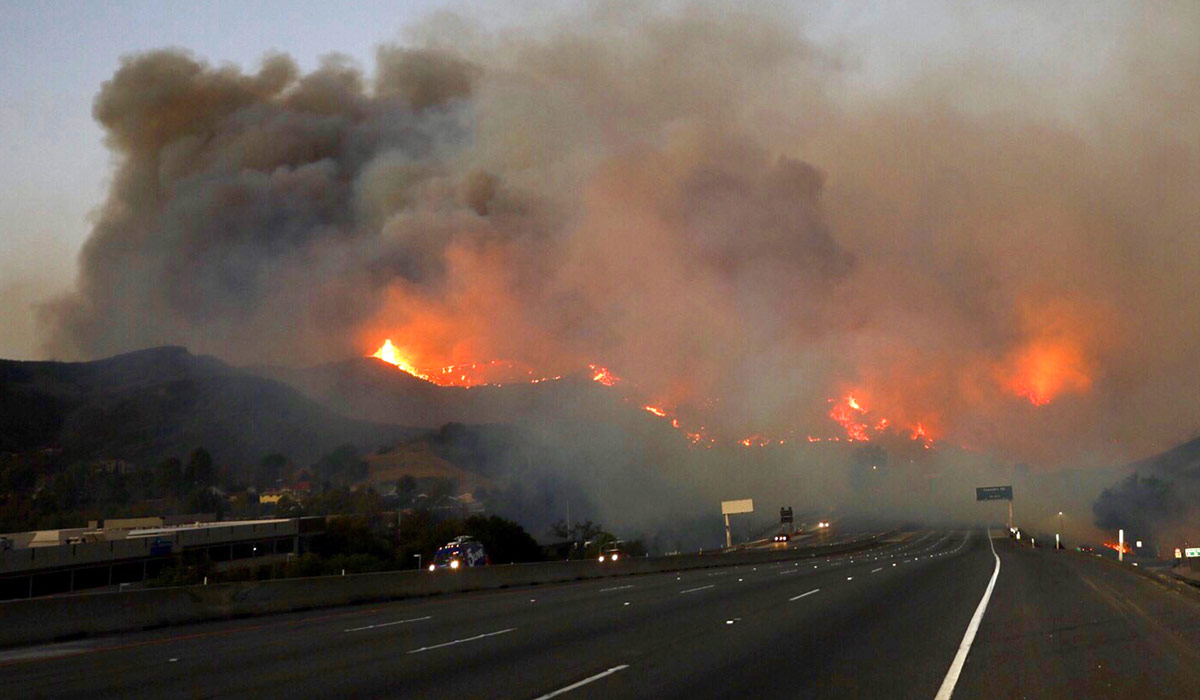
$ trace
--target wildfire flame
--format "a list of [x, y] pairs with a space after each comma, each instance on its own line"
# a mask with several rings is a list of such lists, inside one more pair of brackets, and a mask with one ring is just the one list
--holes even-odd
[[596, 382], [604, 386], [612, 387], [622, 380], [612, 373], [609, 369], [593, 364], [587, 365], [592, 372], [592, 381]]
[[1034, 406], [1044, 406], [1062, 393], [1087, 391], [1091, 386], [1092, 381], [1087, 370], [1087, 364], [1078, 345], [1062, 340], [1036, 342], [1021, 350], [1012, 361], [1012, 370], [1004, 385], [1011, 393], [1025, 398]]
[[[824, 437], [809, 435], [805, 438], [809, 443], [826, 442], [870, 442], [874, 436], [898, 433], [899, 429], [893, 427], [893, 422], [888, 418], [882, 417], [872, 420], [868, 414], [872, 413], [855, 393], [851, 393], [839, 400], [829, 399], [831, 406], [828, 416], [845, 431], [845, 437]], [[921, 443], [925, 449], [932, 449], [934, 441], [922, 423], [918, 422], [908, 429], [910, 439]]]
[[[532, 370], [520, 368], [516, 363], [498, 360], [450, 365], [434, 368], [421, 368], [388, 338], [371, 357], [382, 360], [413, 376], [440, 386], [465, 387], [500, 384], [487, 379], [500, 373], [522, 382], [537, 383], [562, 379], [561, 375], [537, 377]], [[897, 432], [887, 417], [868, 416], [871, 412], [859, 395], [851, 393], [839, 400], [830, 399], [829, 417], [845, 431], [845, 437], [823, 437], [807, 435], [806, 442], [869, 442], [873, 436]], [[719, 442], [702, 426], [693, 430], [682, 424], [674, 409], [659, 403], [646, 403], [639, 407], [656, 417], [668, 419], [672, 428], [680, 432], [692, 446], [711, 448]], [[757, 433], [729, 442], [746, 448], [788, 444], [789, 440]], [[624, 381], [606, 367], [589, 363], [588, 367], [590, 380], [605, 387], [613, 387]], [[909, 429], [911, 439], [930, 449], [933, 442], [922, 423], [917, 423]], [[627, 388], [624, 401], [636, 400]]]
[[1102, 546], [1118, 552], [1122, 552], [1126, 554], [1132, 554], [1133, 550], [1128, 544], [1122, 545], [1118, 543], [1110, 542], [1105, 541]]
[[[434, 368], [421, 368], [416, 365], [395, 346], [390, 339], [386, 339], [382, 346], [370, 356], [384, 361], [413, 376], [440, 386], [451, 386], [466, 387], [490, 385], [500, 385], [504, 383], [515, 382], [539, 383], [561, 379], [561, 375], [549, 376], [538, 376], [533, 370], [521, 367], [515, 362], [500, 360], [446, 365]], [[504, 381], [493, 381], [498, 377], [502, 377]]]
[[386, 339], [383, 345], [371, 356], [391, 364], [413, 376], [432, 382], [435, 381], [429, 376], [422, 373], [402, 357], [399, 351], [394, 345], [390, 339]]
[[850, 441], [870, 441], [867, 431], [870, 424], [860, 421], [859, 417], [867, 413], [866, 409], [862, 407], [855, 397], [851, 394], [841, 401], [835, 403], [828, 415], [844, 429]]

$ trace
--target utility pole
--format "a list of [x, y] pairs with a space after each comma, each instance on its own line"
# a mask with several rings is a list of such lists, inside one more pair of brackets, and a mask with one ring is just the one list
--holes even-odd
[[728, 513], [724, 514], [724, 519], [726, 539], [726, 547], [727, 549], [732, 547], [731, 529], [730, 522], [730, 518]]
[[1123, 562], [1124, 546], [1125, 538], [1123, 529], [1119, 529], [1118, 546], [1118, 551], [1119, 561]]

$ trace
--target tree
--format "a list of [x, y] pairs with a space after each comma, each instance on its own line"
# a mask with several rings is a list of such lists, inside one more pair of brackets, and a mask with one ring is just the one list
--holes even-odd
[[313, 466], [314, 472], [324, 480], [344, 484], [350, 484], [361, 480], [367, 475], [369, 468], [367, 462], [360, 457], [356, 448], [350, 444], [344, 444], [323, 455]]
[[185, 483], [189, 486], [196, 485], [209, 486], [215, 484], [216, 478], [216, 473], [211, 456], [205, 448], [201, 447], [194, 450], [190, 456], [183, 475]]
[[274, 504], [274, 515], [279, 518], [287, 518], [300, 517], [303, 513], [303, 509], [299, 503], [289, 496], [285, 494]]
[[170, 457], [159, 463], [155, 470], [155, 486], [160, 496], [168, 497], [179, 497], [183, 489], [183, 468], [180, 460], [174, 457]]
[[1113, 487], [1105, 489], [1093, 504], [1094, 525], [1103, 530], [1110, 531], [1121, 529], [1134, 534], [1140, 539], [1154, 539], [1162, 528], [1186, 511], [1185, 503], [1175, 492], [1173, 484], [1154, 477], [1142, 477], [1137, 473], [1133, 473]]
[[255, 485], [261, 488], [272, 486], [284, 476], [284, 471], [288, 464], [288, 457], [280, 453], [271, 453], [262, 457], [254, 474], [253, 480]]
[[188, 493], [184, 503], [184, 510], [190, 514], [213, 513], [219, 516], [223, 512], [225, 504], [223, 499], [208, 486], [198, 486]]
[[588, 519], [588, 520], [577, 522], [569, 527], [564, 520], [560, 520], [551, 526], [551, 533], [556, 537], [563, 539], [569, 539], [573, 541], [585, 541], [591, 539], [604, 532], [603, 526]]
[[463, 524], [466, 533], [474, 537], [482, 543], [492, 563], [507, 563], [540, 561], [544, 558], [541, 547], [521, 525], [513, 521], [493, 515], [488, 517], [480, 516], [470, 516]]

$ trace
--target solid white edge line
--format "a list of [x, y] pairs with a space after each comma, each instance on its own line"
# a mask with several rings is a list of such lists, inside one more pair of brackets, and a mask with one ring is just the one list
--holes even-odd
[[803, 598], [816, 593], [820, 591], [820, 589], [815, 589], [810, 591], [793, 597], [789, 599], [789, 603], [790, 602]]
[[517, 628], [509, 628], [501, 630], [482, 634], [471, 637], [420, 648], [408, 651], [407, 654], [412, 654], [455, 645], [466, 642], [473, 641], [493, 636], [504, 634], [515, 630]]
[[968, 626], [954, 659], [940, 688], [935, 696], [935, 700], [950, 700], [972, 644], [994, 589], [1000, 570], [1001, 562], [995, 551], [989, 528], [988, 533], [988, 539], [995, 561], [995, 568], [989, 583], [979, 604]]
[[604, 671], [565, 687], [538, 697], [534, 700], [546, 700], [568, 692], [605, 677], [628, 668], [628, 664], [624, 664], [607, 669]]
[[632, 584], [628, 584], [630, 585], [619, 586], [600, 589], [598, 592], [608, 592], [612, 591], [630, 589], [636, 587]]
[[423, 617], [403, 620], [385, 623], [376, 624], [355, 628], [346, 629], [345, 632], [351, 632], [360, 631], [389, 626], [409, 623], [418, 621], [422, 621], [431, 619], [431, 616], [425, 616]]

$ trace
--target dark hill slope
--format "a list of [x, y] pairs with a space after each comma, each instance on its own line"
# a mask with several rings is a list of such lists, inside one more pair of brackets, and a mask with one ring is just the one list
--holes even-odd
[[411, 435], [413, 430], [387, 424], [352, 420], [332, 412], [282, 384], [231, 368], [214, 358], [193, 356], [181, 347], [162, 347], [85, 363], [0, 361], [0, 451], [18, 452], [45, 447], [61, 448], [67, 459], [119, 458], [145, 464], [169, 455], [183, 455], [198, 446], [205, 446], [220, 463], [251, 464], [268, 452], [281, 451], [300, 462], [310, 461], [340, 443], [351, 442], [366, 450]]

